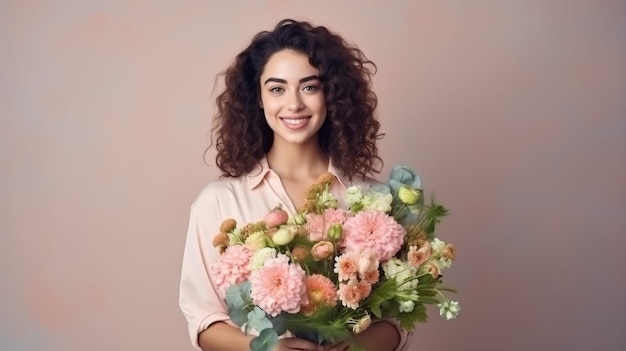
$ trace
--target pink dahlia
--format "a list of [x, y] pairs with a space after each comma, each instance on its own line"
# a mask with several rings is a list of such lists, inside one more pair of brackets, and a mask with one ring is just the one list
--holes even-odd
[[376, 253], [377, 259], [381, 262], [386, 261], [395, 255], [402, 245], [406, 233], [405, 229], [390, 216], [382, 211], [374, 210], [366, 210], [359, 213], [353, 217], [348, 218], [343, 226], [343, 239], [342, 246], [350, 250], [360, 250], [369, 249]]
[[306, 284], [306, 278], [304, 270], [298, 264], [290, 264], [287, 256], [279, 253], [278, 257], [266, 260], [263, 267], [253, 272], [250, 277], [251, 289], [251, 297], [254, 303], [271, 316], [275, 316], [284, 311], [290, 313], [296, 313], [300, 311], [300, 305], [308, 303]]
[[326, 240], [328, 237], [328, 232], [330, 227], [336, 224], [343, 224], [346, 220], [348, 216], [346, 211], [340, 208], [338, 209], [328, 208], [323, 211], [323, 214], [307, 214], [307, 228], [309, 232], [309, 239], [312, 241]]
[[219, 261], [211, 265], [210, 272], [214, 283], [221, 294], [224, 295], [228, 287], [238, 284], [248, 279], [250, 275], [250, 270], [248, 266], [253, 253], [250, 249], [242, 245], [234, 245], [226, 248]]

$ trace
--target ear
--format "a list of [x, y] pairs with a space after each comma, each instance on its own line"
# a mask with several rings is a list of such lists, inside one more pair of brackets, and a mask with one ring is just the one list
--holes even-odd
[[261, 99], [259, 99], [258, 102], [260, 109], [262, 110], [264, 109], [263, 104]]

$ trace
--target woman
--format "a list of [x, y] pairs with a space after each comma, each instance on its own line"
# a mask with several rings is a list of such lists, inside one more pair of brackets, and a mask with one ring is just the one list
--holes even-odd
[[[375, 67], [359, 49], [350, 46], [339, 36], [322, 27], [315, 27], [306, 22], [283, 20], [271, 31], [257, 34], [250, 45], [236, 57], [235, 62], [224, 72], [225, 90], [217, 99], [218, 109], [213, 134], [217, 154], [216, 163], [224, 176], [206, 186], [192, 206], [183, 264], [180, 291], [180, 306], [187, 319], [192, 343], [203, 350], [248, 350], [251, 336], [244, 334], [230, 322], [225, 304], [213, 281], [210, 267], [219, 257], [219, 251], [211, 245], [222, 219], [235, 218], [239, 224], [258, 221], [279, 204], [291, 214], [304, 203], [305, 188], [316, 180], [321, 173], [330, 172], [340, 180], [333, 183], [331, 192], [340, 200], [349, 185], [367, 186], [375, 182], [370, 176], [378, 172], [381, 161], [377, 154], [376, 140], [380, 137], [379, 126], [373, 115], [377, 101], [370, 84]], [[358, 336], [359, 342], [370, 350], [403, 350], [408, 336], [397, 325], [387, 321], [379, 321]], [[286, 337], [279, 341], [275, 350], [349, 350], [347, 342], [321, 346], [302, 339]]]

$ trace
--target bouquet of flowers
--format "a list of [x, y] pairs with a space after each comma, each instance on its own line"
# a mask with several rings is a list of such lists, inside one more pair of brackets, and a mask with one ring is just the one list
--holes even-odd
[[[460, 308], [457, 302], [450, 300], [442, 293], [455, 291], [442, 285], [442, 270], [449, 267], [455, 255], [455, 248], [434, 236], [436, 225], [448, 210], [433, 199], [425, 201], [419, 178], [408, 167], [396, 166], [387, 182], [367, 189], [354, 186], [347, 189], [345, 201], [348, 208], [341, 208], [329, 189], [335, 178], [332, 174], [325, 174], [307, 189], [305, 205], [291, 216], [279, 207], [271, 210], [262, 221], [239, 226], [232, 218], [223, 221], [213, 243], [221, 252], [220, 260], [209, 267], [219, 290], [225, 296], [231, 321], [247, 332], [254, 330], [259, 334], [250, 343], [253, 351], [271, 350], [278, 340], [278, 336], [288, 331], [297, 336], [320, 343], [353, 340], [352, 336], [366, 330], [374, 319], [395, 319], [403, 329], [412, 330], [416, 322], [425, 322], [427, 317], [426, 304], [437, 304], [441, 315], [447, 319], [457, 318]], [[354, 350], [360, 345], [352, 344]]]

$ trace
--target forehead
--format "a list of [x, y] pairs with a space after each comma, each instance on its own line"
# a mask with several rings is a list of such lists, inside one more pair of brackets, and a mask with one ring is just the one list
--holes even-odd
[[[311, 65], [307, 55], [298, 51], [289, 49], [285, 49], [277, 52], [270, 56], [265, 66], [261, 75], [262, 78], [267, 78], [272, 77], [284, 79], [288, 81], [293, 80], [297, 80], [303, 77], [319, 74], [319, 70]], [[262, 83], [265, 79], [261, 79]]]

